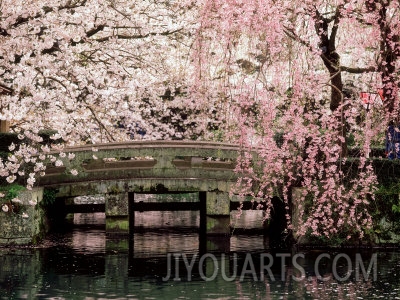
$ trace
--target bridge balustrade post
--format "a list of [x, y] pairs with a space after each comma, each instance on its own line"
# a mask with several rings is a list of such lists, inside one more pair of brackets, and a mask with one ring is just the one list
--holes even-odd
[[166, 175], [166, 171], [168, 174], [168, 171], [175, 170], [175, 167], [172, 163], [173, 158], [174, 160], [175, 155], [166, 149], [163, 149], [159, 156], [155, 157], [156, 161], [157, 161], [152, 170], [155, 176], [160, 176], [162, 177]]
[[128, 192], [119, 192], [117, 193], [109, 193], [105, 194], [105, 204], [106, 226], [106, 234], [129, 234], [129, 221], [128, 198]]

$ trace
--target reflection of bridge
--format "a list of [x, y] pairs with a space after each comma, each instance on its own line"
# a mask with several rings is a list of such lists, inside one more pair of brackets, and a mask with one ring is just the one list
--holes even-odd
[[[184, 141], [134, 141], [125, 143], [97, 144], [93, 150], [93, 145], [74, 147], [65, 150], [66, 153], [75, 153], [75, 158], [70, 161], [64, 157], [64, 166], [48, 168], [45, 176], [41, 178], [39, 185], [45, 188], [54, 188], [58, 190], [57, 197], [68, 201], [75, 196], [102, 194], [105, 196], [106, 228], [108, 232], [127, 233], [134, 223], [133, 210], [200, 210], [200, 228], [211, 234], [224, 234], [230, 232], [230, 210], [237, 205], [231, 203], [229, 192], [236, 181], [237, 176], [234, 171], [239, 149], [238, 146], [225, 143]], [[198, 201], [192, 202], [173, 202], [137, 203], [134, 198], [134, 193], [187, 193], [198, 192]], [[68, 171], [72, 169], [78, 170], [78, 175], [74, 176]]]

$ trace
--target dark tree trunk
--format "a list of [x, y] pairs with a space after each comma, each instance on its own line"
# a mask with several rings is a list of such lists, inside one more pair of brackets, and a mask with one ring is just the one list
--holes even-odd
[[[398, 88], [396, 78], [396, 67], [395, 67], [397, 58], [400, 57], [399, 36], [393, 33], [390, 27], [390, 23], [387, 18], [387, 6], [389, 5], [390, 1], [375, 0], [375, 2], [380, 2], [378, 14], [378, 22], [380, 29], [381, 36], [380, 47], [381, 64], [379, 68], [380, 69], [383, 87], [384, 103], [386, 111], [393, 120], [398, 124], [400, 123], [398, 108], [396, 104], [397, 98], [397, 90]], [[376, 5], [373, 7], [376, 9]]]
[[[335, 42], [340, 18], [340, 8], [338, 8], [333, 18], [327, 19], [322, 16], [316, 8], [314, 17], [315, 23], [315, 29], [320, 41], [318, 46], [321, 50], [321, 58], [330, 75], [331, 94], [330, 99], [330, 108], [332, 112], [337, 113], [339, 126], [338, 131], [339, 138], [338, 139], [338, 143], [341, 147], [341, 157], [345, 157], [347, 154], [347, 147], [346, 138], [347, 134], [343, 111], [341, 106], [343, 102], [343, 84], [340, 66], [340, 57], [336, 50]], [[333, 22], [333, 26], [330, 35], [328, 32], [328, 26], [330, 22]], [[338, 113], [339, 108], [341, 111]]]

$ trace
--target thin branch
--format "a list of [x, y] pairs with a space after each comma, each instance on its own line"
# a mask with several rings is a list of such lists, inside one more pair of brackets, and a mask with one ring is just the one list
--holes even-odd
[[103, 30], [107, 26], [104, 24], [100, 24], [102, 25], [98, 25], [98, 26], [93, 28], [86, 32], [86, 37], [90, 37]]
[[[305, 41], [298, 36], [297, 34], [293, 32], [293, 30], [287, 27], [286, 26], [284, 31], [286, 35], [294, 40], [307, 47], [309, 51], [314, 51], [313, 47], [306, 41]], [[332, 63], [332, 61], [328, 59], [328, 58], [325, 54], [321, 52], [320, 55], [324, 62], [330, 65], [331, 68], [335, 70], [339, 70], [338, 66]]]
[[132, 39], [141, 39], [146, 38], [150, 36], [154, 36], [158, 35], [165, 36], [171, 35], [180, 31], [184, 29], [183, 28], [179, 28], [179, 29], [171, 31], [168, 30], [163, 32], [152, 32], [145, 34], [129, 35], [125, 35], [119, 34], [105, 37], [96, 39], [94, 39], [98, 42], [104, 42], [109, 40], [113, 38], [123, 39], [127, 40]]
[[335, 43], [338, 30], [340, 21], [341, 13], [341, 6], [337, 6], [335, 14], [333, 18], [334, 23], [332, 28], [331, 33], [329, 40], [329, 47], [331, 51], [335, 51], [336, 47]]
[[[320, 56], [323, 60], [324, 62], [329, 63], [332, 69], [339, 71], [339, 70], [354, 74], [359, 74], [363, 73], [376, 72], [378, 71], [377, 68], [372, 66], [364, 68], [359, 68], [343, 66], [339, 66], [335, 65], [328, 59], [324, 53], [321, 53]], [[302, 39], [290, 28], [285, 26], [284, 33], [290, 38], [298, 42], [308, 48], [308, 50], [313, 51], [314, 51], [313, 47], [306, 41]]]
[[106, 133], [108, 137], [111, 141], [115, 141], [113, 134], [111, 134], [107, 128], [99, 119], [96, 114], [96, 113], [91, 106], [87, 104], [85, 100], [84, 101], [86, 105], [86, 108], [91, 112], [94, 119], [98, 124]]
[[377, 68], [372, 66], [364, 68], [355, 68], [343, 66], [340, 66], [340, 69], [343, 71], [354, 74], [368, 73], [372, 72], [376, 72], [378, 71]]

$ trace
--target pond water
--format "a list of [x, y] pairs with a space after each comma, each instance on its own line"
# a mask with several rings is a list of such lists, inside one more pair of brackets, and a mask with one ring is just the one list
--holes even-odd
[[[74, 214], [72, 226], [51, 234], [42, 244], [34, 248], [0, 248], [0, 299], [205, 299], [392, 299], [400, 299], [400, 253], [393, 251], [341, 251], [331, 252], [310, 250], [293, 253], [270, 253], [267, 239], [260, 235], [233, 235], [230, 239], [210, 238], [203, 239], [192, 227], [192, 220], [198, 217], [189, 215], [187, 220], [179, 220], [181, 228], [155, 226], [140, 231], [130, 238], [119, 236], [110, 237], [105, 235], [104, 214]], [[165, 223], [171, 224], [177, 217], [163, 215]]]

